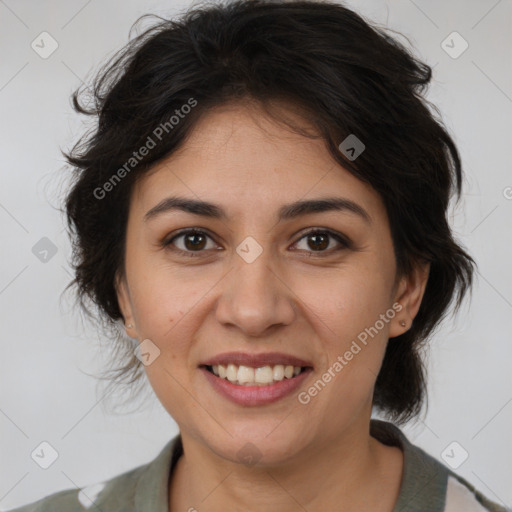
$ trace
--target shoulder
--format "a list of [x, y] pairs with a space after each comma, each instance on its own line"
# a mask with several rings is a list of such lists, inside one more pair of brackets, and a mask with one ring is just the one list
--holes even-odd
[[116, 476], [108, 480], [91, 484], [78, 489], [71, 489], [60, 491], [31, 503], [9, 511], [7, 512], [82, 512], [89, 509], [94, 510], [100, 502], [105, 504], [113, 501], [113, 499], [123, 495], [123, 501], [129, 502], [131, 493], [132, 493], [137, 481], [147, 465], [143, 465]]
[[130, 510], [139, 510], [147, 504], [154, 505], [156, 509], [161, 508], [166, 501], [169, 471], [179, 456], [182, 448], [180, 435], [178, 435], [169, 441], [155, 458], [149, 462], [134, 468], [105, 481], [92, 484], [81, 488], [64, 490], [18, 508], [13, 509], [7, 512], [83, 512], [87, 510], [100, 510], [104, 512], [126, 512]]
[[499, 505], [486, 497], [471, 484], [459, 475], [449, 471], [447, 482], [445, 512], [511, 512], [512, 509]]
[[388, 422], [372, 419], [371, 424], [371, 434], [385, 444], [400, 447], [404, 454], [404, 463], [403, 476], [399, 495], [395, 511], [406, 510], [410, 512], [422, 512], [426, 510], [433, 512], [512, 512], [512, 509], [490, 500], [465, 479], [457, 474], [441, 462], [407, 439], [404, 433], [396, 426]]

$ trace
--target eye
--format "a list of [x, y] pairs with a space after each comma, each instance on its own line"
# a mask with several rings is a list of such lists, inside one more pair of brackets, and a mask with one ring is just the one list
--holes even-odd
[[[168, 240], [163, 242], [162, 246], [167, 247], [172, 245], [176, 246], [171, 249], [186, 256], [192, 256], [190, 257], [200, 256], [204, 249], [213, 249], [217, 247], [214, 243], [212, 247], [207, 247], [207, 239], [214, 240], [204, 231], [194, 229], [190, 229], [182, 231]], [[175, 242], [181, 239], [183, 248], [179, 248]], [[193, 254], [198, 253], [200, 254]]]
[[[351, 242], [344, 236], [339, 233], [330, 230], [314, 228], [303, 235], [295, 245], [297, 245], [301, 240], [306, 240], [306, 248], [300, 250], [305, 250], [314, 253], [328, 253], [328, 254], [352, 247]], [[331, 239], [334, 239], [341, 247], [328, 250], [324, 250], [329, 248]]]
[[[325, 253], [329, 254], [353, 247], [351, 241], [340, 233], [325, 229], [313, 228], [302, 236], [294, 245], [296, 246], [300, 241], [310, 239], [306, 242], [308, 246], [298, 250], [304, 250], [311, 253], [310, 256], [317, 256], [313, 253], [322, 253], [317, 255], [322, 257]], [[188, 257], [195, 257], [200, 256], [206, 250], [217, 249], [216, 243], [208, 248], [208, 239], [213, 242], [213, 238], [205, 231], [197, 229], [187, 229], [180, 232], [162, 243], [162, 246], [170, 248], [173, 251]], [[332, 240], [337, 241], [339, 248], [331, 248], [327, 250], [331, 245]]]

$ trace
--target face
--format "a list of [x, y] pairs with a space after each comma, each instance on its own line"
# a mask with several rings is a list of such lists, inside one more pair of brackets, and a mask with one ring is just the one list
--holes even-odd
[[[118, 283], [118, 297], [126, 324], [134, 325], [126, 333], [142, 342], [141, 351], [148, 353], [145, 371], [157, 396], [185, 436], [224, 459], [238, 462], [250, 441], [256, 448], [261, 463], [278, 464], [289, 462], [325, 444], [362, 433], [367, 435], [373, 389], [389, 338], [404, 332], [418, 310], [426, 280], [424, 273], [398, 279], [388, 219], [380, 196], [334, 161], [321, 140], [305, 138], [268, 119], [258, 108], [229, 104], [212, 110], [200, 120], [184, 146], [143, 177], [132, 194], [127, 227], [125, 275]], [[284, 208], [291, 203], [327, 199], [339, 200], [339, 208]], [[197, 207], [193, 212], [166, 201], [170, 197], [215, 204], [217, 210]], [[301, 374], [283, 378], [280, 362], [285, 366], [301, 366]], [[247, 384], [233, 383], [212, 373], [224, 371]], [[220, 356], [221, 369], [210, 361]]]

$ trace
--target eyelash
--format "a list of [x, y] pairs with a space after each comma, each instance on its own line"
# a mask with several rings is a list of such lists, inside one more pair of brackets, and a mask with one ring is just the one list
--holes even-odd
[[[294, 245], [307, 236], [314, 234], [327, 234], [336, 240], [342, 247], [334, 250], [308, 251], [310, 257], [323, 257], [323, 254], [331, 255], [333, 253], [352, 248], [352, 244], [350, 240], [339, 233], [328, 229], [312, 228], [312, 229], [302, 234], [302, 235], [294, 244]], [[186, 235], [193, 234], [204, 235], [213, 240], [213, 238], [205, 231], [193, 228], [191, 228], [179, 232], [169, 239], [162, 242], [162, 246], [166, 248], [170, 248], [172, 251], [183, 255], [187, 257], [200, 257], [206, 250], [194, 251], [185, 251], [175, 247], [171, 247], [173, 242], [177, 239]]]

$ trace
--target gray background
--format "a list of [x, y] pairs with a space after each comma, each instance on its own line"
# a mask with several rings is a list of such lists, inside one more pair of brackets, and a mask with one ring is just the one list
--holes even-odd
[[[59, 186], [65, 174], [59, 147], [68, 148], [84, 128], [70, 107], [69, 96], [82, 80], [87, 80], [99, 64], [127, 41], [129, 28], [139, 15], [150, 12], [171, 16], [191, 2], [161, 1], [55, 1], [0, 0], [0, 61], [1, 155], [0, 222], [2, 239], [0, 275], [0, 303], [2, 334], [2, 356], [0, 360], [0, 509], [9, 509], [60, 490], [104, 480], [152, 459], [178, 428], [151, 393], [144, 401], [147, 405], [135, 414], [115, 415], [107, 412], [102, 391], [88, 374], [100, 371], [104, 358], [95, 330], [82, 323], [68, 301], [59, 298], [70, 277], [67, 261], [71, 251], [58, 210]], [[511, 0], [433, 1], [407, 0], [346, 2], [362, 15], [408, 35], [417, 54], [434, 67], [434, 80], [427, 97], [437, 105], [461, 152], [466, 173], [465, 197], [451, 215], [457, 235], [477, 260], [479, 267], [472, 303], [466, 303], [456, 320], [445, 323], [432, 341], [429, 362], [429, 411], [422, 420], [403, 429], [411, 440], [438, 458], [454, 440], [470, 454], [456, 471], [498, 503], [512, 504], [511, 467], [512, 386], [510, 377], [512, 314], [512, 175], [510, 168], [512, 93], [511, 45], [512, 7]], [[45, 440], [57, 450], [59, 457], [47, 470], [38, 466], [29, 455]], [[44, 60], [30, 45], [45, 30], [57, 41], [58, 49]], [[58, 251], [42, 262], [31, 250], [46, 236]], [[452, 32], [456, 30], [469, 45], [465, 52], [453, 58], [464, 47]], [[460, 457], [461, 448], [455, 447], [454, 458]]]

